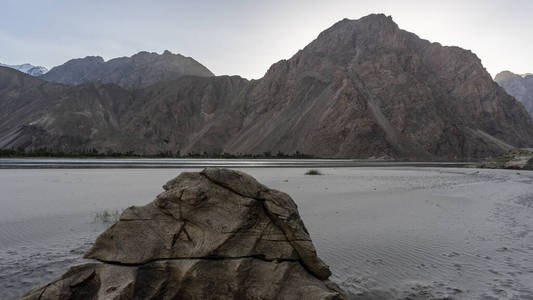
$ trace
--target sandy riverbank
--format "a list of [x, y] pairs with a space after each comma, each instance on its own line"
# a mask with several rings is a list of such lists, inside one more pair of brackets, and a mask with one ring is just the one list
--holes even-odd
[[[297, 203], [302, 217], [310, 232], [321, 257], [332, 267], [333, 279], [347, 290], [363, 299], [404, 298], [408, 296], [428, 299], [429, 295], [462, 299], [510, 299], [514, 297], [533, 297], [533, 217], [533, 172], [442, 168], [377, 167], [373, 168], [322, 168], [323, 176], [305, 176], [303, 168], [250, 168], [242, 169], [267, 185], [288, 192]], [[150, 202], [160, 190], [162, 184], [183, 170], [161, 169], [124, 169], [62, 170], [49, 169], [45, 170], [0, 170], [0, 291], [9, 299], [61, 274], [68, 265], [81, 262], [81, 256], [104, 226], [93, 223], [93, 213], [104, 209], [113, 210]]]

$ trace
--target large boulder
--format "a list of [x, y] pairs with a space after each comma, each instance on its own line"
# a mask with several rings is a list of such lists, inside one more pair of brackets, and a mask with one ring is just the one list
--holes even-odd
[[318, 258], [310, 237], [298, 213], [297, 206], [287, 194], [267, 188], [245, 173], [224, 169], [206, 169], [199, 173], [184, 172], [164, 185], [164, 190], [153, 202], [141, 207], [130, 207], [123, 212], [119, 221], [99, 236], [85, 257], [101, 261], [73, 267], [58, 279], [42, 287], [29, 292], [23, 299], [253, 299], [343, 299], [344, 295], [328, 278], [331, 274], [327, 265]]

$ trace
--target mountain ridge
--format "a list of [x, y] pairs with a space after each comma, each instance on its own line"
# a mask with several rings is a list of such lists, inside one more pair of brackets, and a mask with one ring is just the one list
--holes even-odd
[[61, 65], [53, 68], [48, 72], [40, 77], [41, 78], [48, 81], [72, 85], [76, 85], [93, 81], [98, 81], [104, 83], [113, 83], [129, 89], [143, 88], [160, 81], [170, 80], [187, 75], [204, 76], [209, 77], [214, 75], [211, 71], [191, 57], [187, 57], [180, 54], [174, 54], [166, 49], [162, 54], [152, 53], [144, 51], [139, 52], [129, 57], [120, 57], [111, 59], [106, 61], [100, 56], [88, 56], [84, 58], [72, 59]]
[[[74, 92], [77, 87], [52, 100], [54, 109], [47, 112], [49, 117], [7, 138], [0, 136], [0, 148], [19, 147], [30, 149], [44, 147], [64, 151], [80, 149], [151, 154], [160, 152], [257, 154], [266, 152], [291, 154], [297, 151], [321, 157], [344, 157], [359, 158], [382, 157], [417, 160], [474, 160], [499, 154], [513, 147], [529, 147], [533, 140], [533, 124], [524, 107], [493, 81], [477, 56], [470, 51], [423, 40], [414, 34], [401, 29], [386, 15], [371, 15], [357, 20], [343, 19], [319, 34], [317, 38], [290, 58], [273, 64], [263, 78], [251, 81], [235, 76], [218, 76], [210, 77], [184, 76], [168, 81], [161, 81], [141, 89], [125, 91], [113, 85], [94, 85], [97, 94], [86, 91]], [[91, 95], [103, 103], [90, 106], [81, 105]], [[24, 128], [21, 122], [10, 124], [10, 128]], [[79, 103], [75, 108], [68, 103]], [[98, 115], [98, 123], [92, 121]]]

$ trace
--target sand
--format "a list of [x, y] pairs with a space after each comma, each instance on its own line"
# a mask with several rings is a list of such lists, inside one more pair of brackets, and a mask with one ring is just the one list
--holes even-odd
[[[533, 299], [533, 172], [450, 168], [389, 167], [367, 168], [320, 168], [324, 176], [306, 176], [304, 168], [248, 168], [242, 169], [267, 185], [289, 193], [298, 205], [302, 217], [311, 234], [320, 255], [331, 267], [336, 281], [356, 299], [429, 299], [433, 297], [448, 297], [459, 299]], [[140, 205], [151, 201], [161, 189], [161, 185], [184, 170], [166, 169], [77, 169], [17, 170], [0, 170], [0, 292], [6, 299], [15, 298], [30, 289], [62, 274], [69, 265], [82, 262], [81, 256], [106, 225], [93, 221], [95, 211], [122, 209], [131, 205]]]

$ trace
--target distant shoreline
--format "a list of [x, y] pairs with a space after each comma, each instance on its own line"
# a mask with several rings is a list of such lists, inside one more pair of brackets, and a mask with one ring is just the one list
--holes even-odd
[[230, 159], [210, 158], [206, 159], [200, 158], [103, 158], [26, 158], [0, 158], [0, 169], [99, 169], [122, 168], [142, 169], [151, 168], [162, 168], [193, 169], [211, 167], [242, 168], [333, 168], [356, 167], [466, 167], [473, 164], [469, 162], [423, 162], [401, 161], [369, 160], [341, 159], [277, 159], [273, 158], [265, 159]]
[[0, 149], [0, 159], [10, 158], [19, 159], [25, 158], [36, 159], [131, 159], [216, 159], [239, 160], [278, 160], [282, 159], [303, 160], [344, 160], [368, 162], [401, 162], [424, 163], [430, 162], [441, 163], [469, 163], [474, 164], [482, 161], [481, 159], [468, 161], [439, 160], [427, 161], [420, 161], [407, 159], [369, 158], [337, 157], [324, 157], [307, 154], [297, 151], [291, 154], [280, 152], [274, 154], [270, 151], [258, 154], [234, 154], [226, 153], [216, 154], [204, 152], [205, 153], [189, 153], [182, 156], [179, 151], [174, 154], [169, 151], [155, 154], [137, 154], [132, 151], [123, 153], [121, 152], [97, 152], [97, 150], [76, 152], [68, 152], [41, 150], [30, 151], [7, 149]]
[[151, 154], [138, 154], [133, 151], [123, 152], [114, 152], [110, 151], [104, 152], [100, 152], [95, 149], [89, 150], [67, 152], [69, 151], [50, 151], [46, 149], [40, 149], [28, 151], [21, 149], [0, 149], [0, 158], [23, 158], [27, 157], [32, 158], [165, 158], [188, 159], [198, 158], [211, 159], [217, 158], [222, 159], [281, 159], [285, 158], [290, 159], [322, 159], [316, 156], [302, 153], [298, 151], [291, 154], [286, 154], [282, 152], [278, 152], [274, 155], [270, 150], [260, 154], [233, 154], [224, 152], [219, 154], [205, 152], [201, 153], [191, 152], [182, 155], [180, 151], [175, 152], [167, 151]]

